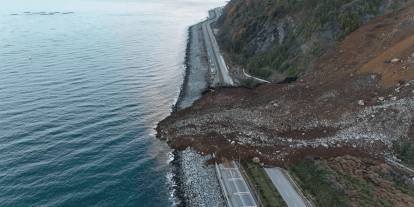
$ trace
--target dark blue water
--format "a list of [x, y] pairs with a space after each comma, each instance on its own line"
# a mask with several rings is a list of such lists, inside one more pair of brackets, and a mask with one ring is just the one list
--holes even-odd
[[[168, 149], [163, 143], [156, 140], [154, 128], [157, 122], [169, 114], [171, 106], [176, 100], [182, 80], [184, 55], [188, 26], [204, 17], [208, 9], [223, 4], [221, 0], [144, 0], [46, 1], [1, 1], [0, 14], [0, 206], [171, 206], [173, 202], [169, 178]], [[47, 12], [75, 12], [66, 14], [41, 15]]]

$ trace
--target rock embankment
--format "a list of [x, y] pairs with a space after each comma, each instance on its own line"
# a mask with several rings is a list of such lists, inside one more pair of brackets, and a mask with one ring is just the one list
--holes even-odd
[[[214, 166], [209, 166], [205, 164], [209, 157], [200, 154], [188, 148], [187, 150], [174, 152], [173, 168], [174, 180], [176, 185], [174, 191], [181, 203], [178, 203], [177, 206], [225, 206], [225, 201], [221, 193], [221, 189], [217, 178]], [[189, 36], [186, 55], [186, 73], [184, 82], [181, 91], [180, 96], [173, 111], [181, 110], [192, 105], [193, 102], [199, 98], [208, 86], [209, 74], [209, 69], [204, 47], [201, 28], [201, 24], [197, 24], [189, 28]]]

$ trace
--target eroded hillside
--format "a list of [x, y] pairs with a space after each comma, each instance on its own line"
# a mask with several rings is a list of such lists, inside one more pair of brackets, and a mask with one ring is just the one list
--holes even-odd
[[182, 149], [189, 146], [203, 153], [214, 153], [218, 156], [240, 156], [251, 157], [256, 156], [267, 162], [284, 163], [311, 155], [329, 156], [351, 154], [381, 159], [395, 140], [403, 138], [411, 140], [414, 134], [413, 116], [414, 112], [414, 82], [410, 81], [414, 78], [414, 6], [408, 6], [403, 10], [374, 19], [344, 39], [338, 46], [321, 56], [315, 63], [315, 67], [304, 75], [298, 82], [286, 85], [264, 85], [255, 89], [235, 88], [224, 88], [209, 92], [191, 107], [173, 114], [158, 125], [158, 137], [167, 140], [171, 147]]
[[245, 68], [254, 75], [277, 82], [288, 76], [297, 76], [312, 68], [316, 58], [335, 45], [346, 36], [373, 18], [404, 7], [408, 0], [311, 0], [304, 1], [300, 0], [233, 0], [224, 8], [224, 13], [217, 24], [219, 41], [222, 49], [227, 53], [227, 60], [236, 68]]

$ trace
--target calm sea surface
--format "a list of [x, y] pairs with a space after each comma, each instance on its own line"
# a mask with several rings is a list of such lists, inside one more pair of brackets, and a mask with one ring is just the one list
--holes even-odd
[[222, 0], [65, 0], [11, 1], [1, 0], [0, 14], [0, 206], [169, 206], [173, 204], [169, 180], [168, 149], [163, 143], [156, 140], [154, 128], [157, 122], [169, 114], [171, 106], [177, 98], [183, 75], [183, 66], [188, 26], [199, 21], [207, 15], [207, 9], [224, 4]]

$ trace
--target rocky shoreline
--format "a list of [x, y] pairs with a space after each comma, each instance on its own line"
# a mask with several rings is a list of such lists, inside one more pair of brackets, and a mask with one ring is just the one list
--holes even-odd
[[[202, 155], [190, 149], [182, 151], [175, 150], [173, 153], [174, 159], [171, 163], [174, 184], [173, 191], [178, 201], [177, 206], [225, 206], [225, 201], [221, 193], [221, 191], [214, 167], [205, 164], [210, 157]], [[201, 30], [201, 24], [192, 25], [188, 30], [188, 37], [185, 61], [185, 72], [184, 79], [179, 96], [176, 103], [173, 107], [173, 112], [189, 107], [196, 100], [201, 97], [202, 93], [209, 87], [209, 80], [210, 74]]]

